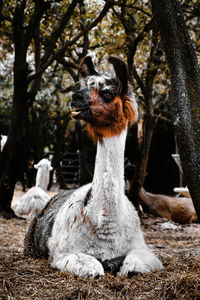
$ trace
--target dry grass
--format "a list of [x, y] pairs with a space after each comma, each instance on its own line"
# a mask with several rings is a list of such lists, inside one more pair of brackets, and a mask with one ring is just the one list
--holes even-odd
[[103, 278], [86, 280], [79, 278], [70, 274], [63, 274], [51, 268], [47, 261], [38, 259], [34, 259], [23, 257], [23, 241], [27, 226], [26, 221], [17, 219], [7, 220], [0, 218], [0, 299], [64, 299], [68, 300], [79, 299], [106, 299], [113, 300], [122, 299], [155, 300], [159, 299], [180, 300], [200, 299], [200, 224], [178, 226], [177, 229], [162, 229], [160, 225], [163, 220], [147, 218], [142, 219], [143, 227], [147, 241], [163, 262], [164, 267], [163, 271], [149, 274], [137, 274], [130, 278], [120, 277], [115, 277], [107, 272]]

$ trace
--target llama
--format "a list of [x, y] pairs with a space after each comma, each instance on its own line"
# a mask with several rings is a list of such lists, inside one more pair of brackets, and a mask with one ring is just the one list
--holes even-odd
[[35, 187], [39, 187], [45, 191], [47, 191], [47, 189], [49, 181], [49, 172], [53, 169], [51, 165], [49, 160], [47, 159], [41, 159], [38, 164], [34, 165], [34, 169], [35, 167], [38, 171], [37, 170], [36, 181]]
[[50, 197], [46, 192], [49, 181], [49, 172], [53, 169], [48, 159], [41, 159], [38, 164], [34, 165], [35, 166], [33, 167], [37, 169], [36, 182], [35, 186], [29, 189], [27, 193], [24, 194], [20, 200], [20, 201], [15, 204], [13, 204], [13, 208], [16, 215], [22, 217], [20, 216], [26, 217], [29, 219], [31, 219], [39, 212], [43, 209], [48, 201], [49, 201]]
[[166, 218], [175, 222], [181, 223], [181, 224], [197, 222], [197, 217], [195, 209], [191, 198], [185, 197], [174, 197], [158, 194], [149, 193], [142, 187], [139, 192], [139, 198], [140, 204], [141, 204], [144, 211], [151, 214], [155, 216]]
[[0, 135], [0, 152], [2, 152], [5, 145], [7, 141], [7, 136], [5, 135]]
[[128, 86], [128, 77], [126, 64], [118, 58], [111, 56], [107, 57], [109, 66], [106, 74], [99, 74], [94, 67], [91, 56], [87, 56], [83, 59], [80, 69], [81, 73], [87, 76], [86, 87], [78, 91], [73, 95], [71, 103], [72, 115], [75, 119], [84, 120], [87, 124], [88, 130], [92, 137], [97, 140], [97, 150], [94, 174], [92, 182], [74, 191], [63, 192], [53, 197], [31, 223], [25, 238], [24, 249], [24, 255], [36, 257], [47, 257], [52, 267], [63, 272], [70, 272], [81, 277], [98, 277], [103, 275], [109, 263], [116, 266], [118, 275], [126, 275], [139, 272], [144, 273], [161, 270], [162, 266], [161, 262], [150, 250], [146, 244], [140, 226], [139, 218], [135, 209], [124, 193], [124, 152], [127, 129], [127, 123], [137, 120], [137, 106], [133, 95]]

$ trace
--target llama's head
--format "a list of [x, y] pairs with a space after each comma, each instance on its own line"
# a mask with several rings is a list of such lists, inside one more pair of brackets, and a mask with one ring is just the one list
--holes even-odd
[[80, 68], [80, 72], [82, 76], [86, 77], [86, 86], [82, 89], [79, 90], [73, 95], [71, 103], [72, 110], [72, 114], [75, 119], [81, 119], [86, 121], [88, 129], [93, 138], [101, 140], [106, 137], [111, 137], [120, 134], [121, 131], [126, 128], [127, 122], [133, 122], [137, 120], [137, 105], [134, 98], [134, 94], [130, 91], [128, 83], [128, 75], [126, 65], [123, 61], [113, 56], [108, 56], [108, 65], [109, 67], [107, 71], [103, 73], [97, 71], [93, 63], [91, 56], [86, 56], [82, 61]]
[[53, 170], [53, 169], [49, 160], [47, 159], [43, 159], [39, 161], [37, 165], [36, 163], [34, 166], [35, 169], [39, 169], [42, 168], [47, 171], [49, 171]]

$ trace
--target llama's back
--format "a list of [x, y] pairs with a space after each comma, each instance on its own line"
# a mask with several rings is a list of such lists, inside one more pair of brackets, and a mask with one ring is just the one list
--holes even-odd
[[25, 193], [18, 203], [15, 204], [13, 208], [17, 216], [24, 217], [33, 216], [40, 212], [45, 206], [48, 201], [49, 201], [50, 197], [44, 190], [39, 187], [32, 187], [29, 191]]

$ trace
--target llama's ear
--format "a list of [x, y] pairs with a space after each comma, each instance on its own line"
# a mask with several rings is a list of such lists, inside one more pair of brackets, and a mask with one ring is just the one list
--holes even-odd
[[82, 60], [79, 67], [79, 73], [80, 73], [82, 77], [86, 77], [92, 75], [98, 75], [98, 72], [96, 70], [91, 56], [85, 56]]
[[135, 99], [132, 98], [128, 96], [125, 96], [123, 103], [124, 103], [124, 109], [123, 107], [124, 113], [124, 114], [126, 118], [129, 122], [129, 123], [133, 123], [137, 121], [138, 119], [138, 109], [137, 104], [135, 100]]
[[127, 95], [128, 87], [128, 73], [126, 64], [120, 59], [114, 56], [109, 56], [108, 58], [108, 62], [113, 65], [116, 75], [117, 80], [119, 81], [120, 87], [120, 95], [123, 97], [126, 93]]

